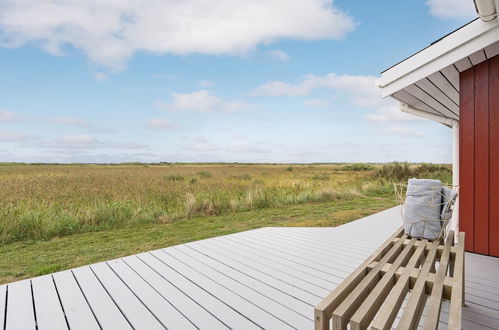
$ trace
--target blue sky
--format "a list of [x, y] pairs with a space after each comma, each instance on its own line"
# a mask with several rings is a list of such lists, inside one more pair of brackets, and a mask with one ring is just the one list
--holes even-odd
[[451, 162], [451, 138], [449, 129], [441, 125], [399, 113], [395, 101], [383, 100], [373, 83], [381, 71], [470, 20], [474, 17], [473, 0], [388, 1], [262, 0], [222, 0], [215, 2], [204, 0], [145, 0], [141, 1], [93, 0], [0, 0], [0, 161], [33, 162], [210, 161], [245, 162], [384, 162], [388, 161]]

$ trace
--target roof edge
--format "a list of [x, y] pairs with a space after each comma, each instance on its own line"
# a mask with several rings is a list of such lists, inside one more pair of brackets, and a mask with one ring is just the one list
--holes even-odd
[[499, 23], [496, 17], [492, 22], [484, 22], [479, 19], [473, 21], [420, 51], [414, 55], [383, 72], [381, 78], [378, 83], [378, 87], [382, 88], [384, 97], [388, 96], [424, 78], [429, 75], [442, 69], [482, 49], [499, 40]]

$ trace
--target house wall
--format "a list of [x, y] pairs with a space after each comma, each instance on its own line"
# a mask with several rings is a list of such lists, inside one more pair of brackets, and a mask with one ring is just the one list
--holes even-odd
[[460, 73], [460, 230], [466, 232], [466, 250], [487, 255], [499, 256], [499, 56], [495, 56]]

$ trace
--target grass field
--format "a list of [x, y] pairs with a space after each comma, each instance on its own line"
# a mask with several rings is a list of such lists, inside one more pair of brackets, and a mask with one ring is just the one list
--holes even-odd
[[33, 165], [4, 164], [0, 169], [0, 283], [7, 282], [162, 247], [264, 226], [335, 226], [395, 205], [391, 182], [405, 181], [409, 177], [434, 177], [449, 182], [451, 174], [447, 166], [394, 164], [388, 165], [342, 165], [336, 164], [314, 165], [174, 164], [140, 165]]

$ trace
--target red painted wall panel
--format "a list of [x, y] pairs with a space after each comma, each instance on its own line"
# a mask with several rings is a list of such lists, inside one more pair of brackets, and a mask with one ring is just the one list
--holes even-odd
[[489, 62], [485, 61], [475, 66], [474, 107], [474, 118], [475, 122], [474, 143], [475, 149], [474, 158], [475, 162], [474, 189], [474, 246], [475, 252], [483, 254], [488, 254], [489, 236], [489, 140]]
[[490, 142], [489, 146], [490, 154], [490, 198], [489, 231], [489, 253], [495, 256], [499, 256], [499, 55], [490, 59], [489, 84], [489, 100], [490, 104], [489, 108], [490, 124], [489, 122], [490, 136]]
[[465, 250], [499, 257], [499, 55], [481, 63], [465, 71], [460, 74], [460, 177], [460, 229], [466, 232]]
[[474, 72], [474, 68], [470, 68], [460, 74], [460, 203], [460, 230], [466, 232], [466, 238], [465, 247], [467, 251], [474, 251], [474, 160]]

